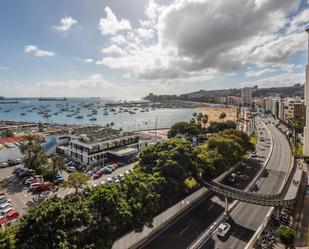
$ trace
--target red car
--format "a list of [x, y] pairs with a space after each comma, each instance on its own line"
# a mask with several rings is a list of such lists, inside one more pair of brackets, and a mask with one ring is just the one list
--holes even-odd
[[98, 172], [97, 170], [93, 176], [94, 179], [97, 179], [101, 177], [103, 173], [103, 171], [102, 170], [98, 170]]
[[13, 210], [5, 215], [7, 221], [10, 221], [15, 219], [19, 216], [19, 212], [15, 210]]
[[30, 190], [33, 191], [45, 191], [50, 190], [50, 185], [48, 184], [40, 184], [42, 185], [37, 185], [31, 186]]

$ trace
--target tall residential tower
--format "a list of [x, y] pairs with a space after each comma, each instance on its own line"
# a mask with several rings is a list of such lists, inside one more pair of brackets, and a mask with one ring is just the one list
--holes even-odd
[[[308, 40], [308, 62], [306, 66], [306, 73], [305, 92], [305, 96], [306, 114], [306, 126], [304, 129], [304, 144], [303, 155], [305, 156], [309, 156], [309, 38]], [[309, 28], [307, 28], [306, 31], [309, 35]]]

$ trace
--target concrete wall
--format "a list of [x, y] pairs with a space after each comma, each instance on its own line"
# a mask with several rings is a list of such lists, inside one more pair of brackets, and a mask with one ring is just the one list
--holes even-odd
[[137, 244], [137, 243], [142, 241], [148, 238], [152, 234], [163, 226], [182, 211], [186, 209], [197, 201], [204, 195], [209, 191], [205, 187], [200, 189], [181, 201], [154, 218], [153, 224], [153, 228], [144, 227], [143, 231], [138, 233], [133, 231], [129, 233], [115, 241], [113, 245], [112, 249], [123, 249], [130, 248]]

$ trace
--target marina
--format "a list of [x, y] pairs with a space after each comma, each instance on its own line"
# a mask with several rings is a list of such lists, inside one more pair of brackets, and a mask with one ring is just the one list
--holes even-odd
[[140, 130], [144, 130], [156, 128], [167, 128], [177, 121], [187, 121], [191, 119], [193, 112], [198, 110], [195, 108], [185, 108], [181, 106], [161, 103], [141, 101], [137, 102], [115, 101], [111, 101], [103, 99], [85, 98], [76, 98], [56, 99], [44, 99], [44, 101], [41, 99], [22, 99], [13, 103], [9, 100], [1, 105], [0, 110], [0, 120], [4, 120], [30, 122], [71, 125], [112, 125], [116, 128], [121, 128], [129, 131]]

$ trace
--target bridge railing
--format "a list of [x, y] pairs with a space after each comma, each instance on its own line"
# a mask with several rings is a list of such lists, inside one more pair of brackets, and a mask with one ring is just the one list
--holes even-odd
[[281, 194], [261, 194], [243, 191], [238, 189], [232, 188], [222, 184], [220, 184], [209, 179], [206, 180], [201, 182], [205, 185], [205, 186], [215, 192], [231, 198], [235, 199], [249, 203], [262, 205], [267, 206], [288, 206], [294, 204], [295, 200], [285, 200], [283, 199]]

